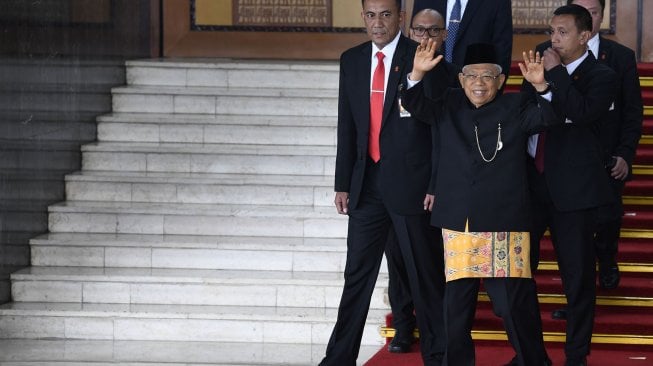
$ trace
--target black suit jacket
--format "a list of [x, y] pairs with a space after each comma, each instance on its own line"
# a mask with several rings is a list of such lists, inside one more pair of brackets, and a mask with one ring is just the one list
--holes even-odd
[[643, 105], [635, 55], [632, 50], [614, 41], [600, 37], [598, 61], [606, 65], [616, 72], [617, 80], [614, 107], [604, 117], [601, 124], [601, 141], [606, 162], [611, 156], [620, 156], [627, 162], [631, 171], [638, 143], [641, 136], [643, 113]]
[[[562, 64], [544, 73], [546, 78], [556, 90], [552, 103], [558, 115], [565, 117], [568, 121], [562, 125], [549, 129], [546, 136], [544, 166], [544, 174], [549, 193], [555, 207], [561, 211], [568, 211], [594, 208], [613, 201], [608, 174], [603, 161], [599, 132], [602, 117], [607, 113], [614, 100], [616, 85], [616, 75], [610, 68], [597, 62], [590, 51], [585, 59], [570, 76]], [[521, 89], [535, 92], [531, 84], [525, 81]], [[543, 50], [545, 45], [541, 45], [536, 49]]]
[[[643, 115], [643, 105], [635, 55], [632, 50], [616, 42], [600, 36], [599, 50], [597, 60], [611, 68], [617, 75], [615, 87], [615, 96], [614, 103], [607, 113], [603, 114], [600, 125], [600, 137], [604, 161], [607, 163], [612, 156], [620, 156], [627, 162], [631, 170], [637, 147], [641, 135]], [[542, 51], [552, 45], [550, 41], [538, 45], [537, 50]]]
[[[417, 43], [401, 35], [393, 57], [386, 90], [380, 140], [381, 159], [379, 163], [379, 180], [381, 193], [386, 206], [395, 213], [407, 215], [424, 213], [423, 206], [424, 197], [427, 192], [431, 170], [431, 127], [410, 117], [400, 117], [398, 88], [412, 69], [412, 63]], [[368, 141], [370, 118], [371, 41], [344, 51], [340, 59], [340, 74], [336, 165], [335, 178], [335, 192], [349, 192], [349, 207], [354, 210], [358, 205], [364, 182], [365, 172], [368, 159]]]
[[[511, 0], [469, 0], [462, 17], [453, 51], [452, 63], [463, 66], [467, 45], [475, 43], [490, 43], [495, 45], [500, 65], [503, 69], [502, 73], [508, 76], [511, 64], [513, 37]], [[446, 20], [447, 12], [447, 0], [415, 0], [413, 14], [425, 8], [431, 8], [437, 10]]]

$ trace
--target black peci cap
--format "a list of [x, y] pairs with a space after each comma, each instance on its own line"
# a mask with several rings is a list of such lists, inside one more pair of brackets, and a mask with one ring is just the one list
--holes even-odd
[[492, 64], [499, 64], [496, 55], [496, 51], [494, 45], [486, 43], [474, 43], [476, 44], [471, 44], [467, 47], [463, 66], [474, 64], [481, 64], [485, 63]]

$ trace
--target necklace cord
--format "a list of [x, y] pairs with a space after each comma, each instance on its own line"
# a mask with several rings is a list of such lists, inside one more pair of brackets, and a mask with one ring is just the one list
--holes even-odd
[[478, 125], [475, 126], [475, 134], [477, 145], [478, 150], [482, 158], [485, 162], [492, 162], [495, 158], [499, 150], [501, 150], [502, 146], [501, 137], [501, 125], [499, 122], [497, 130], [498, 131], [497, 136], [497, 142], [496, 144], [494, 153], [492, 157], [488, 159], [485, 157], [480, 146], [479, 138], [478, 133]]

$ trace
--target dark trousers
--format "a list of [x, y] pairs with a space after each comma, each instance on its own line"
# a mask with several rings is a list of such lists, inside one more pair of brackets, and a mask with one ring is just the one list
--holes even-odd
[[380, 193], [377, 166], [372, 165], [367, 168], [364, 187], [357, 207], [349, 212], [347, 248], [347, 257], [344, 276], [345, 282], [338, 312], [338, 317], [328, 344], [325, 357], [319, 365], [326, 366], [344, 366], [355, 365], [373, 290], [375, 285], [387, 240], [390, 225], [394, 228], [407, 272], [411, 293], [416, 310], [417, 324], [420, 330], [420, 346], [424, 365], [440, 365], [445, 343], [442, 301], [444, 290], [443, 252], [441, 240], [434, 242], [430, 239], [427, 215], [400, 215], [392, 212], [385, 206], [383, 197]]
[[392, 325], [395, 330], [395, 337], [399, 339], [406, 339], [411, 337], [416, 324], [416, 320], [414, 312], [415, 308], [412, 299], [407, 271], [394, 229], [390, 227], [385, 250], [388, 272], [389, 281], [388, 288], [388, 296], [392, 313]]
[[536, 174], [530, 174], [530, 183], [533, 194], [533, 228], [531, 232], [531, 250], [539, 250], [539, 242], [548, 226], [557, 258], [564, 291], [567, 302], [567, 318], [565, 351], [567, 358], [582, 358], [589, 354], [591, 338], [594, 321], [596, 293], [596, 286], [595, 251], [593, 241], [594, 233], [596, 229], [596, 209], [591, 209], [563, 212], [556, 209], [552, 201], [543, 175]]
[[623, 214], [622, 195], [625, 183], [626, 182], [613, 179], [611, 180], [614, 197], [614, 203], [609, 205], [603, 206], [598, 209], [598, 223], [594, 240], [594, 244], [598, 261], [602, 264], [610, 266], [616, 264], [616, 258], [618, 250], [618, 240], [619, 240]]
[[[544, 365], [546, 356], [543, 339], [541, 320], [536, 288], [534, 280], [529, 278], [484, 278], [483, 282], [486, 290], [491, 299], [494, 312], [502, 318], [509, 340], [516, 352], [519, 365], [524, 366]], [[475, 355], [471, 332], [476, 310], [480, 279], [476, 278], [463, 278], [446, 283], [445, 300], [445, 318], [447, 334], [447, 346], [444, 364], [450, 366], [475, 366]]]

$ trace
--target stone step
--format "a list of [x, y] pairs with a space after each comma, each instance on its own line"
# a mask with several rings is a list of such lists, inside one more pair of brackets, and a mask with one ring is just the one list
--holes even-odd
[[[116, 341], [94, 340], [30, 339], [9, 339], [0, 341], [0, 366], [89, 366], [158, 366], [162, 365], [173, 366], [205, 365], [220, 366], [264, 366], [271, 365], [306, 366], [318, 364], [323, 356], [326, 346], [322, 344], [305, 344], [250, 342], [185, 342], [163, 341]], [[379, 345], [361, 346], [358, 365], [361, 365], [378, 351]]]
[[120, 113], [172, 113], [195, 114], [242, 114], [283, 116], [287, 115], [302, 116], [337, 116], [337, 90], [325, 89], [295, 89], [259, 88], [253, 85], [247, 88], [205, 87], [199, 87], [187, 88], [183, 87], [141, 86], [133, 86], [113, 88], [113, 111]]
[[109, 171], [140, 172], [209, 173], [267, 174], [316, 175], [331, 175], [335, 170], [335, 146], [264, 145], [246, 144], [170, 144], [148, 143], [93, 143], [82, 146], [82, 169], [91, 171], [96, 170]]
[[283, 87], [288, 88], [327, 88], [337, 89], [339, 78], [339, 64], [334, 61], [284, 61], [244, 60], [188, 59], [182, 60], [166, 59], [164, 63], [157, 60], [143, 60], [127, 61], [127, 80], [129, 85], [140, 85], [192, 87], [248, 87], [271, 88]]
[[[19, 270], [11, 275], [13, 300], [17, 302], [50, 302], [91, 304], [168, 305], [191, 305], [273, 307], [277, 306], [316, 309], [337, 308], [344, 283], [342, 272], [315, 272], [252, 270], [223, 270], [120, 268], [62, 267], [33, 267]], [[387, 275], [381, 274], [378, 278], [370, 309], [389, 309], [385, 302], [385, 290], [388, 284]]]
[[[326, 345], [336, 318], [337, 309], [312, 308], [216, 306], [100, 304], [60, 303], [25, 303], [14, 302], [0, 305], [0, 339], [72, 339], [127, 341], [235, 342], [309, 344]], [[384, 340], [379, 334], [378, 325], [383, 323], [388, 310], [370, 310], [362, 340], [363, 345], [382, 345]]]
[[347, 228], [347, 217], [337, 214], [333, 207], [309, 206], [253, 205], [137, 203], [130, 202], [67, 201], [49, 206], [49, 232], [63, 232], [180, 235], [203, 235], [236, 236], [242, 235], [272, 237], [299, 237], [342, 238], [346, 236]]
[[80, 141], [89, 142], [95, 140], [97, 128], [94, 120], [82, 121], [67, 120], [57, 121], [44, 121], [34, 120], [30, 112], [22, 119], [14, 119], [8, 120], [0, 117], [0, 123], [4, 123], [3, 130], [3, 139], [11, 140], [34, 141], [45, 141], [49, 140], [60, 141]]
[[22, 169], [4, 169], [0, 171], [0, 182], [2, 182], [2, 189], [0, 189], [0, 200], [14, 200], [18, 202], [29, 200], [54, 202], [63, 200], [64, 196], [64, 176], [66, 171], [49, 170], [41, 171]]
[[[313, 272], [344, 272], [346, 257], [346, 242], [344, 238], [260, 237], [239, 236], [175, 235], [52, 233], [47, 233], [31, 240], [31, 265], [36, 266], [62, 266], [161, 269], [255, 270]], [[386, 273], [386, 266], [382, 264], [381, 272]]]
[[241, 203], [274, 205], [333, 206], [333, 177], [296, 175], [297, 176], [279, 175], [211, 174], [159, 173], [125, 173], [117, 171], [111, 172], [83, 171], [67, 175], [65, 189], [67, 199], [77, 201], [162, 202], [171, 203], [204, 203], [237, 204]]
[[15, 171], [19, 170], [26, 171], [40, 171], [46, 174], [50, 171], [63, 171], [70, 172], [75, 170], [79, 170], [81, 157], [80, 147], [80, 143], [76, 141], [30, 140], [3, 140], [0, 146], [0, 171]]
[[68, 85], [81, 84], [125, 84], [125, 66], [123, 60], [94, 59], [80, 59], [48, 58], [39, 59], [34, 57], [26, 58], [3, 58], [0, 62], [0, 83], [5, 85], [13, 83], [31, 83]]
[[53, 85], [47, 84], [35, 84], [25, 85], [21, 84], [19, 85], [8, 85], [0, 87], [0, 110], [9, 111], [27, 111], [40, 112], [49, 111], [62, 112], [70, 110], [74, 110], [84, 112], [95, 112], [99, 114], [108, 112], [111, 108], [111, 95], [110, 93], [111, 85], [80, 85], [71, 87], [66, 84], [57, 84]]
[[2, 226], [16, 232], [32, 232], [36, 234], [47, 231], [48, 222], [46, 209], [50, 202], [30, 199], [25, 200], [1, 199], [0, 202], [0, 222]]
[[310, 115], [304, 116], [282, 115], [259, 115], [243, 113], [239, 114], [187, 114], [181, 113], [177, 114], [155, 113], [109, 113], [97, 117], [98, 123], [134, 123], [166, 125], [173, 124], [227, 125], [267, 126], [290, 127], [336, 127], [337, 123], [337, 116], [332, 116], [323, 117]]
[[336, 125], [335, 118], [329, 117], [273, 116], [241, 115], [227, 115], [157, 114], [153, 116], [146, 114], [137, 115], [129, 113], [98, 117], [98, 142], [144, 142], [167, 143], [201, 143], [212, 144], [221, 143], [232, 144], [236, 142], [244, 144], [301, 145], [336, 145]]

